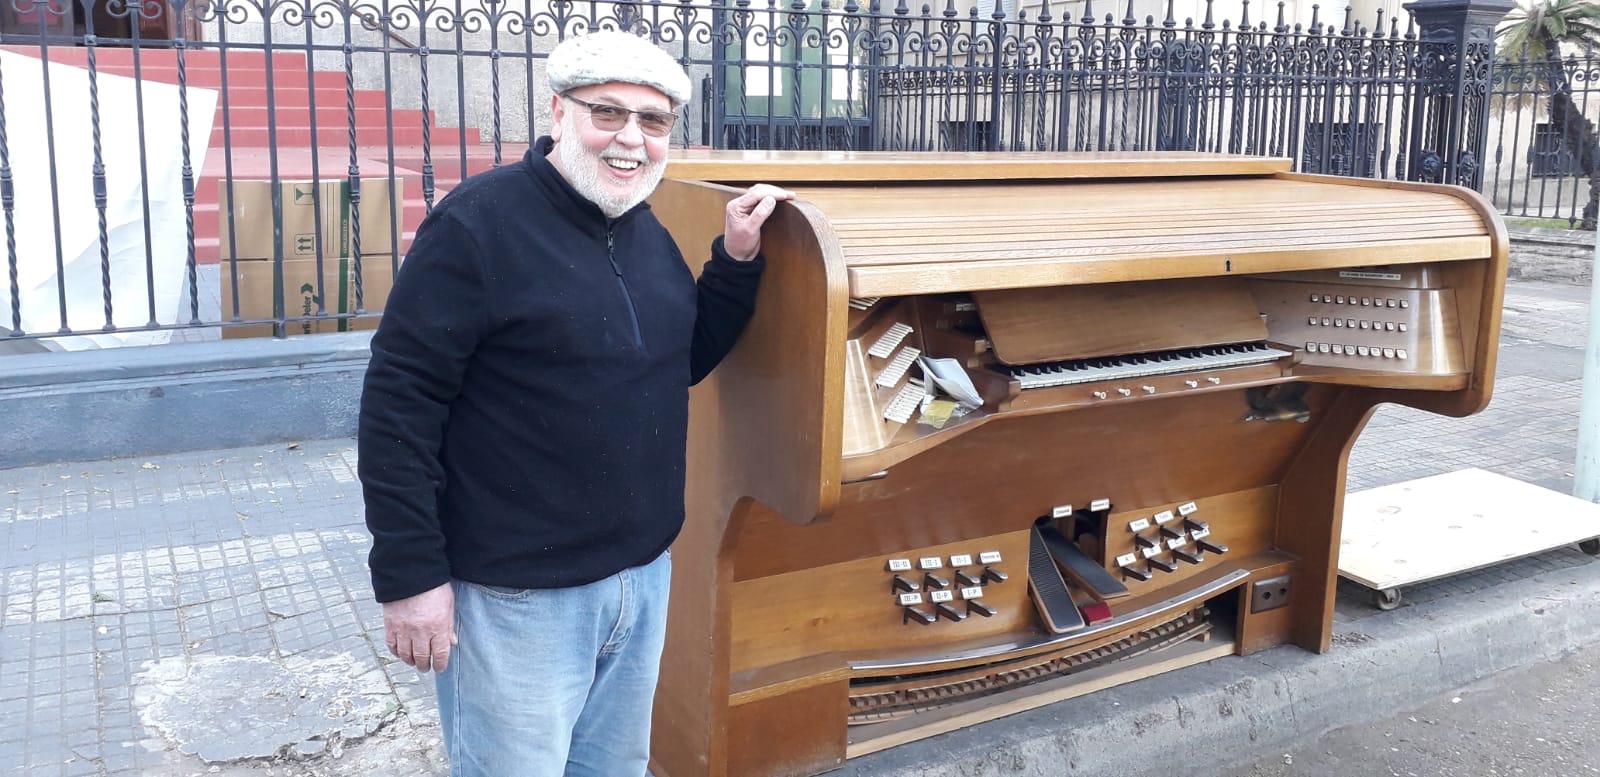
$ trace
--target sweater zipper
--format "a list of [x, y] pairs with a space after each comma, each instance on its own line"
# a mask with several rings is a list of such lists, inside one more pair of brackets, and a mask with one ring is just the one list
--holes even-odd
[[608, 228], [607, 234], [608, 256], [616, 281], [626, 303], [630, 321], [634, 345], [642, 349], [642, 336], [639, 324], [637, 311], [624, 277], [617, 264], [615, 255], [614, 234], [612, 230]]

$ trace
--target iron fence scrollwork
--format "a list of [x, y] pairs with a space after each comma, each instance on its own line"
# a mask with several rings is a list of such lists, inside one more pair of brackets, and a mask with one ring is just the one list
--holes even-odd
[[[8, 342], [49, 341], [45, 348], [208, 337], [261, 323], [278, 335], [370, 325], [415, 226], [460, 179], [514, 159], [550, 122], [542, 63], [557, 41], [595, 29], [621, 29], [651, 37], [682, 63], [702, 90], [684, 109], [673, 143], [735, 148], [1042, 151], [1187, 150], [1286, 157], [1303, 172], [1458, 182], [1498, 181], [1505, 152], [1483, 120], [1492, 101], [1530, 76], [1503, 68], [1491, 87], [1488, 4], [1419, 0], [1407, 18], [1287, 20], [1283, 1], [1268, 7], [1270, 22], [1247, 0], [1237, 20], [1219, 20], [1211, 0], [1193, 18], [1169, 0], [1162, 15], [1139, 18], [1133, 2], [1087, 0], [1069, 15], [1048, 0], [1018, 5], [1007, 0], [948, 0], [915, 8], [903, 0], [554, 0], [0, 0], [0, 199], [6, 230]], [[288, 206], [275, 189], [268, 212], [241, 213], [237, 188], [252, 180], [342, 182], [338, 201], [313, 186], [312, 250], [304, 256], [280, 243], [265, 256], [240, 254], [238, 236], [247, 228], [282, 231]], [[1560, 134], [1542, 130], [1538, 154], [1541, 173], [1593, 165]], [[305, 307], [286, 304], [286, 270], [310, 262]], [[241, 284], [270, 270], [272, 305], [254, 309]], [[40, 148], [17, 146], [32, 110], [48, 125]], [[80, 139], [51, 124], [59, 113], [89, 129]], [[1569, 67], [1573, 82], [1588, 83], [1594, 71]], [[80, 310], [84, 297], [95, 296], [98, 310]]]

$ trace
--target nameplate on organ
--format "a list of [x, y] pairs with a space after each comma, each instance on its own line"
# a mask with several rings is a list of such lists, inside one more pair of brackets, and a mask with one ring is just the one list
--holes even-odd
[[799, 196], [778, 208], [762, 234], [767, 267], [751, 324], [719, 370], [691, 392], [687, 524], [675, 547], [672, 615], [658, 700], [653, 770], [662, 776], [812, 774], [893, 745], [1048, 703], [1094, 704], [1095, 688], [1285, 643], [1328, 650], [1346, 455], [1374, 406], [1388, 401], [1455, 416], [1477, 411], [1489, 398], [1508, 245], [1499, 219], [1479, 195], [1456, 187], [1292, 174], [1289, 160], [1204, 154], [927, 154], [689, 151], [676, 155], [651, 205], [690, 257], [721, 231], [723, 206], [752, 182], [778, 183]]

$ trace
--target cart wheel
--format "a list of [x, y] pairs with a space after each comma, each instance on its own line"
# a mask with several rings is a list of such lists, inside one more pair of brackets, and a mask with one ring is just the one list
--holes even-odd
[[1373, 604], [1379, 609], [1385, 611], [1395, 610], [1401, 603], [1401, 591], [1397, 588], [1386, 588], [1373, 591]]
[[1581, 551], [1592, 556], [1600, 556], [1600, 538], [1592, 538], [1578, 542], [1578, 546]]

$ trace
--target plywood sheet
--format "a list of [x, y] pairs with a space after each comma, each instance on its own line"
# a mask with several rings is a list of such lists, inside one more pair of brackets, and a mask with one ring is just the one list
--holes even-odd
[[1483, 470], [1473, 468], [1348, 494], [1345, 498], [1338, 573], [1349, 579], [1376, 589], [1386, 589], [1441, 578], [1600, 536], [1600, 505]]

